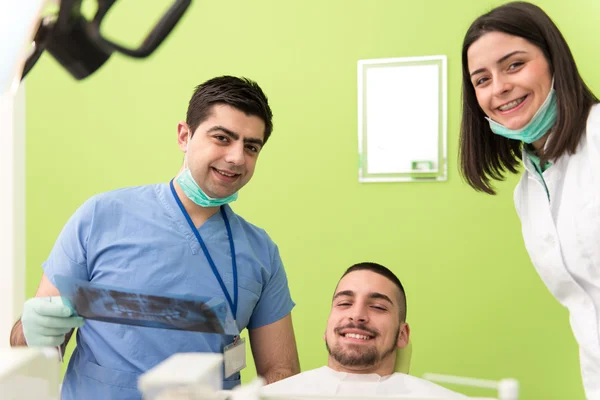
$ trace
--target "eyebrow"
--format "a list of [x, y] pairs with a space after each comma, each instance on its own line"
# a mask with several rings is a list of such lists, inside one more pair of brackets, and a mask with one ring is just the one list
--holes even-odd
[[[394, 304], [390, 298], [386, 295], [378, 292], [372, 292], [368, 294], [368, 298], [371, 299], [380, 299], [388, 302], [392, 305]], [[339, 292], [334, 295], [333, 300], [334, 300], [339, 297], [353, 297], [355, 296], [355, 292], [350, 290], [345, 290]]]
[[[497, 60], [496, 64], [500, 64], [509, 58], [516, 54], [526, 53], [526, 51], [518, 50], [507, 54], [499, 59], [500, 60]], [[473, 77], [475, 75], [485, 71], [485, 68], [481, 68], [474, 71], [470, 74], [470, 77]]]
[[[210, 132], [220, 131], [226, 134], [235, 140], [239, 140], [240, 136], [239, 134], [224, 127], [219, 125], [216, 125], [208, 129], [206, 133], [212, 133]], [[253, 138], [244, 138], [243, 141], [245, 143], [256, 144], [262, 147], [264, 143], [261, 139]]]

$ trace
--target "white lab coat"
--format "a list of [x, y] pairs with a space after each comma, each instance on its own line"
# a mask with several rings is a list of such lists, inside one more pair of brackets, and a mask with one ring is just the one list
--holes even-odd
[[[526, 248], [537, 271], [550, 291], [562, 305], [568, 308], [572, 330], [579, 345], [582, 376], [587, 399], [600, 400], [600, 341], [599, 322], [600, 300], [600, 105], [594, 105], [591, 109], [584, 134], [575, 155], [563, 155], [543, 173], [543, 182], [529, 158], [523, 153], [525, 171], [514, 193], [515, 206], [522, 223], [522, 230]], [[544, 187], [545, 180], [548, 192]]]
[[320, 368], [304, 372], [266, 386], [262, 388], [261, 394], [282, 397], [289, 397], [293, 395], [310, 396], [343, 396], [347, 397], [394, 396], [405, 396], [444, 399], [463, 399], [468, 397], [449, 390], [429, 381], [409, 375], [398, 373], [383, 377], [376, 374], [355, 374], [336, 371], [325, 366]]

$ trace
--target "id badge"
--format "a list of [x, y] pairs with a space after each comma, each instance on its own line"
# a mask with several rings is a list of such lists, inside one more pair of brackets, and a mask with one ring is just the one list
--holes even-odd
[[224, 347], [224, 374], [225, 378], [228, 378], [234, 374], [240, 371], [246, 367], [245, 339], [239, 338], [241, 339], [236, 340], [231, 344]]

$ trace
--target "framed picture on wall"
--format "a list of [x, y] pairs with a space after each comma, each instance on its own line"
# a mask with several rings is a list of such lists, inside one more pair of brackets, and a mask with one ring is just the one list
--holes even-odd
[[437, 56], [358, 60], [358, 117], [359, 182], [447, 181], [447, 56]]

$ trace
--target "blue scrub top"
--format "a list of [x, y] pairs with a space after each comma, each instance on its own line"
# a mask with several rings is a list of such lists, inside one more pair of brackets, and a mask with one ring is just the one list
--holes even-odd
[[[163, 295], [170, 294], [226, 298], [200, 246], [171, 193], [167, 183], [116, 190], [92, 197], [77, 210], [64, 227], [43, 267], [48, 278], [55, 285], [54, 275], [64, 275], [101, 284]], [[62, 399], [141, 399], [136, 383], [139, 375], [177, 352], [220, 352], [233, 341], [233, 336], [123, 325], [88, 320], [76, 333], [77, 346], [70, 360], [62, 388]], [[224, 206], [231, 225], [238, 267], [239, 302], [236, 321], [240, 330], [253, 329], [276, 322], [290, 313], [294, 305], [290, 295], [285, 272], [277, 247], [265, 232], [234, 213], [229, 206]], [[233, 276], [229, 242], [221, 213], [216, 213], [198, 229], [229, 292], [233, 294]], [[241, 383], [237, 374], [223, 381], [223, 389], [229, 389]]]

